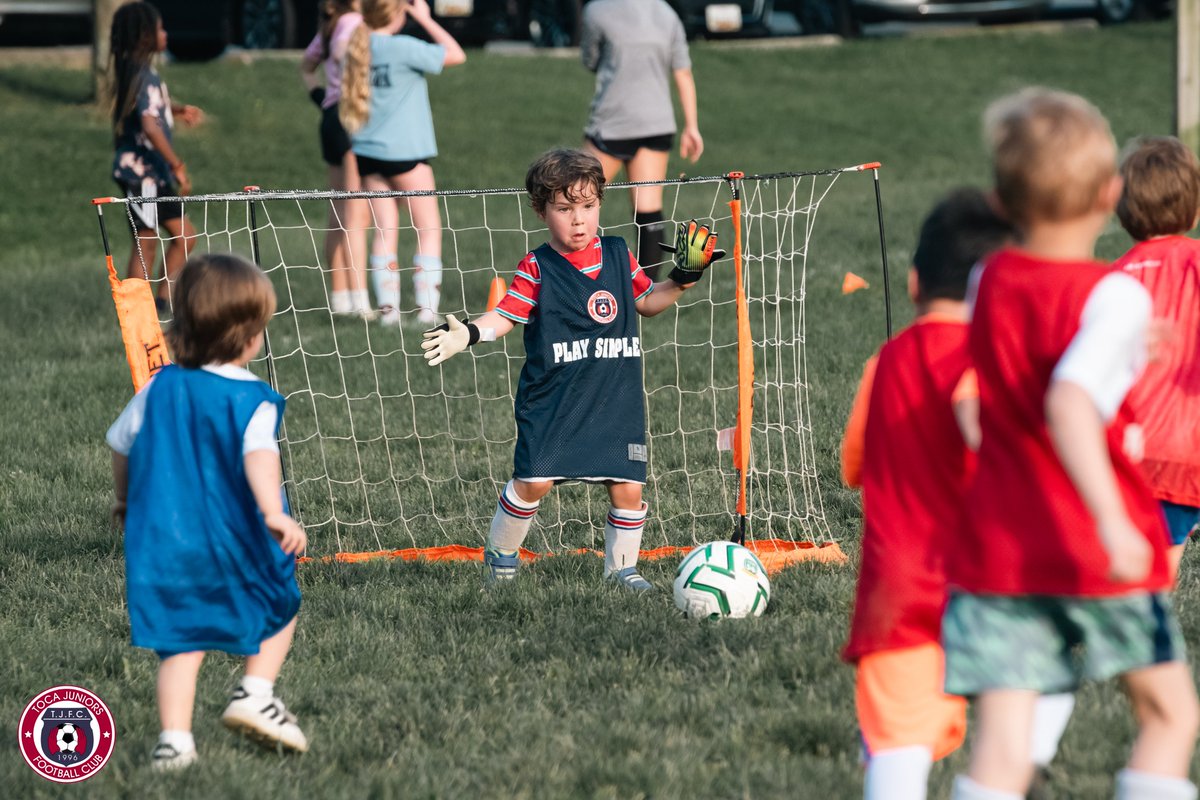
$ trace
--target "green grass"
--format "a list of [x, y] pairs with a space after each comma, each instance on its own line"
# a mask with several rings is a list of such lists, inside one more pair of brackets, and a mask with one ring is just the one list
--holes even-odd
[[[130, 392], [90, 197], [109, 194], [110, 140], [105, 120], [86, 104], [87, 75], [42, 66], [0, 69], [0, 126], [11, 133], [0, 222], [6, 292], [0, 295], [0, 358], [4, 362], [0, 486], [0, 630], [6, 667], [0, 675], [0, 719], [13, 726], [27, 699], [52, 684], [77, 682], [101, 694], [115, 714], [119, 739], [112, 763], [80, 790], [58, 789], [27, 770], [9, 739], [0, 767], [5, 796], [266, 797], [853, 797], [861, 793], [850, 671], [837, 661], [853, 590], [853, 568], [798, 567], [777, 575], [767, 616], [742, 624], [692, 625], [679, 620], [665, 591], [648, 599], [601, 589], [596, 558], [564, 556], [535, 564], [519, 585], [484, 593], [472, 566], [404, 563], [310, 564], [299, 570], [305, 608], [280, 688], [309, 731], [314, 750], [304, 758], [278, 760], [228, 736], [215, 721], [238, 663], [215, 655], [202, 671], [195, 727], [204, 762], [183, 776], [155, 776], [145, 766], [155, 734], [152, 655], [128, 647], [121, 539], [106, 526], [110, 484], [103, 432]], [[989, 99], [1032, 82], [1083, 92], [1108, 115], [1119, 139], [1170, 130], [1172, 28], [1155, 24], [1047, 35], [1009, 33], [958, 39], [862, 41], [831, 49], [766, 52], [693, 48], [707, 151], [697, 171], [673, 161], [670, 174], [820, 168], [880, 159], [893, 285], [900, 288], [920, 215], [948, 187], [988, 177], [977, 121]], [[878, 250], [869, 179], [849, 175], [840, 181], [819, 216], [807, 290], [809, 376], [817, 467], [829, 524], [846, 551], [856, 554], [858, 499], [837, 485], [837, 439], [862, 362], [883, 337]], [[435, 165], [441, 187], [519, 186], [530, 158], [549, 146], [577, 144], [591, 89], [588, 75], [571, 61], [472, 54], [469, 63], [431, 82], [441, 155]], [[319, 188], [325, 179], [315, 143], [315, 119], [290, 63], [260, 61], [252, 64], [172, 65], [163, 70], [175, 98], [206, 107], [212, 124], [177, 138], [200, 192], [234, 190], [251, 183], [274, 188]], [[1131, 741], [1129, 714], [1115, 686], [1084, 689], [1056, 769], [1056, 797], [1105, 798]], [[1198, 641], [1197, 576], [1186, 562], [1177, 602], [1188, 641]], [[952, 774], [966, 763], [961, 753], [934, 769], [931, 796], [945, 796]], [[873, 289], [843, 298], [837, 289], [847, 268], [869, 277]], [[1114, 224], [1099, 243], [1102, 256], [1116, 256], [1129, 242]], [[606, 203], [605, 220], [625, 219], [629, 200], [617, 194]], [[648, 563], [647, 576], [665, 588], [672, 564]], [[113, 236], [118, 262], [129, 252], [123, 234]], [[897, 291], [897, 323], [911, 315]]]

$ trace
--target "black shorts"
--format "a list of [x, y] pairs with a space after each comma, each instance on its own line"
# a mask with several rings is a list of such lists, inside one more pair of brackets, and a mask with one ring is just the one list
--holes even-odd
[[661, 135], [630, 139], [602, 139], [588, 135], [586, 139], [600, 152], [624, 162], [632, 160], [639, 149], [643, 148], [660, 152], [670, 152], [674, 143], [674, 133]]
[[338, 114], [338, 103], [323, 110], [319, 128], [322, 158], [329, 166], [341, 166], [345, 155], [351, 150], [351, 143], [350, 138], [341, 123]]
[[[131, 203], [130, 207], [137, 229], [153, 231], [166, 222], [183, 217], [183, 203], [178, 201], [171, 202], [145, 203]], [[150, 198], [175, 195], [175, 188], [148, 176], [139, 184], [128, 184], [117, 182], [127, 199]]]
[[356, 154], [358, 169], [360, 176], [380, 175], [386, 178], [395, 177], [407, 173], [422, 164], [428, 164], [428, 159], [421, 159], [413, 161], [392, 161], [372, 158]]

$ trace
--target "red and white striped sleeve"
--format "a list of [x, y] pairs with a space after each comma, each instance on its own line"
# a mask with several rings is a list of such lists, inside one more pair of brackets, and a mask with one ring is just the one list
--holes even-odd
[[496, 311], [503, 316], [517, 323], [527, 324], [538, 303], [541, 279], [539, 266], [533, 253], [529, 253], [519, 264], [506, 294], [496, 306]]
[[629, 252], [630, 267], [633, 283], [633, 291], [635, 302], [650, 294], [653, 290], [653, 281], [643, 272], [632, 251]]

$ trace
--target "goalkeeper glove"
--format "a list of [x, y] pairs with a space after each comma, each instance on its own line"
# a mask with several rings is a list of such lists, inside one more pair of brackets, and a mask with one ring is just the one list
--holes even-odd
[[426, 351], [424, 355], [430, 366], [438, 365], [478, 342], [480, 338], [480, 332], [475, 324], [469, 322], [465, 323], [448, 314], [447, 322], [423, 334], [422, 349]]
[[319, 108], [323, 107], [323, 103], [326, 96], [326, 88], [318, 86], [310, 90], [309, 96], [313, 103]]
[[668, 277], [681, 285], [688, 285], [697, 282], [712, 262], [725, 256], [727, 252], [716, 248], [718, 236], [716, 232], [693, 219], [688, 222], [679, 224], [674, 245], [663, 243], [662, 248], [674, 254], [674, 267]]

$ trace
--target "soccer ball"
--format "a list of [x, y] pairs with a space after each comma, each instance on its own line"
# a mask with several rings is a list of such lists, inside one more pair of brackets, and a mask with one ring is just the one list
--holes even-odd
[[75, 725], [71, 723], [64, 723], [57, 726], [56, 737], [56, 744], [59, 751], [76, 752], [79, 742], [79, 736]]
[[740, 545], [726, 541], [716, 541], [698, 547], [689, 552], [679, 566], [674, 583], [674, 598], [676, 606], [690, 619], [757, 616], [762, 614], [770, 599], [770, 583], [764, 566], [754, 554]]

